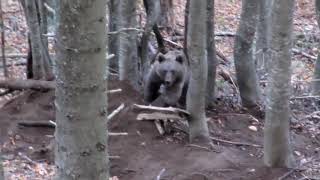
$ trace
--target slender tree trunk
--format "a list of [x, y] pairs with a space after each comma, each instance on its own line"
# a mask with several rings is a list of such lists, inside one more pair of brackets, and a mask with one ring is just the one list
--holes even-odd
[[261, 0], [258, 2], [259, 8], [259, 20], [257, 25], [257, 29], [256, 54], [256, 64], [258, 71], [259, 69], [258, 74], [260, 75], [264, 75], [267, 71], [268, 73], [268, 67], [270, 63], [266, 61], [270, 59], [268, 52], [269, 53], [270, 35], [271, 13], [273, 0]]
[[[118, 51], [119, 63], [119, 78], [122, 82], [122, 80], [128, 80], [135, 89], [139, 89], [138, 82], [138, 72], [137, 39], [137, 31], [125, 31], [127, 32], [122, 32], [118, 34], [119, 40], [119, 47]], [[128, 1], [126, 0], [119, 0], [119, 29], [136, 27], [137, 25], [136, 13], [137, 1], [133, 0]]]
[[276, 167], [292, 167], [293, 163], [290, 140], [290, 111], [289, 102], [291, 86], [291, 59], [292, 37], [292, 26], [293, 16], [294, 0], [275, 0], [273, 5], [271, 31], [272, 38], [270, 46], [273, 52], [271, 61], [272, 65], [270, 69], [269, 85], [267, 97], [266, 114], [264, 133], [264, 161], [267, 166]]
[[0, 151], [0, 180], [4, 180], [4, 171], [2, 161], [2, 156]]
[[161, 9], [161, 13], [159, 23], [159, 25], [163, 27], [170, 28], [171, 30], [175, 29], [175, 23], [173, 7], [173, 0], [160, 0]]
[[188, 55], [190, 62], [190, 71], [191, 75], [190, 78], [188, 91], [187, 96], [187, 109], [191, 114], [189, 121], [190, 135], [190, 142], [199, 141], [209, 142], [209, 135], [208, 128], [206, 120], [205, 111], [205, 98], [206, 94], [207, 74], [207, 54], [206, 49], [207, 45], [207, 24], [205, 20], [207, 19], [207, 1], [190, 0], [189, 12], [188, 23], [188, 49]]
[[[313, 94], [316, 95], [320, 95], [320, 51], [318, 54], [318, 58], [317, 58], [314, 72], [314, 76], [313, 89]], [[315, 4], [317, 17], [317, 20], [319, 28], [320, 28], [320, 0], [315, 0]]]
[[32, 70], [33, 68], [33, 78], [36, 79], [41, 79], [44, 77], [43, 60], [42, 62], [41, 44], [40, 27], [37, 13], [36, 2], [35, 0], [25, 0], [25, 8], [27, 23], [30, 30], [31, 45], [33, 61]]
[[55, 135], [56, 143], [55, 148], [55, 161], [57, 168], [56, 179], [61, 180], [107, 180], [109, 177], [108, 169], [107, 150], [108, 146], [107, 141], [106, 123], [107, 113], [107, 99], [105, 91], [107, 88], [107, 61], [106, 57], [107, 45], [107, 23], [106, 19], [107, 1], [103, 0], [88, 1], [70, 0], [66, 1], [60, 1], [57, 16], [58, 21], [57, 30], [56, 49], [58, 61], [55, 61], [56, 83], [56, 119], [57, 125]]
[[146, 73], [147, 67], [149, 67], [150, 64], [148, 60], [148, 45], [150, 36], [154, 26], [157, 26], [157, 24], [160, 14], [160, 0], [155, 0], [157, 1], [151, 0], [143, 0], [147, 15], [147, 21], [145, 27], [145, 29], [142, 36], [141, 41], [140, 53], [141, 57], [140, 66], [140, 80], [144, 81], [143, 80], [143, 78]]
[[217, 61], [216, 57], [216, 53], [214, 35], [214, 0], [207, 0], [208, 5], [207, 6], [207, 14], [208, 12], [207, 19], [207, 52], [208, 70], [207, 87], [207, 91], [206, 102], [207, 106], [211, 106], [215, 98], [215, 89], [216, 71]]
[[2, 55], [2, 59], [4, 74], [5, 77], [8, 77], [8, 72], [6, 60], [5, 51], [5, 31], [3, 15], [2, 5], [2, 1], [0, 0], [0, 21], [1, 37], [1, 47]]
[[[187, 41], [188, 37], [188, 18], [189, 14], [190, 0], [186, 0], [185, 9], [184, 24], [185, 22], [184, 32], [185, 30], [184, 37], [184, 52], [186, 55], [187, 57], [187, 50], [188, 44], [187, 46], [188, 39]], [[188, 60], [188, 57], [187, 58]]]
[[243, 106], [250, 108], [255, 107], [260, 99], [259, 94], [259, 87], [257, 81], [257, 77], [253, 57], [253, 53], [252, 46], [258, 18], [258, 2], [255, 0], [244, 0], [242, 5], [242, 9], [240, 22], [235, 39], [234, 52], [234, 57], [237, 79], [238, 87], [239, 85], [240, 94]]
[[[109, 24], [109, 29], [111, 32], [119, 30], [118, 29], [118, 25], [119, 19], [118, 15], [119, 15], [118, 9], [119, 5], [119, 0], [110, 0], [108, 1], [109, 11], [109, 19], [110, 17]], [[114, 54], [115, 56], [114, 58], [110, 59], [109, 64], [110, 67], [114, 69], [118, 69], [118, 54], [117, 52], [119, 47], [118, 40], [118, 35], [120, 34], [116, 33], [118, 34], [109, 35], [109, 42], [108, 40], [109, 46], [108, 44], [109, 50], [108, 48], [109, 54]]]

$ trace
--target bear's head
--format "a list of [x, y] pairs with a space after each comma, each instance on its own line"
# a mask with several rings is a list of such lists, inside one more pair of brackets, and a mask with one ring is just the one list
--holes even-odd
[[156, 58], [155, 61], [157, 64], [156, 69], [157, 67], [156, 72], [160, 78], [163, 82], [164, 87], [171, 87], [176, 84], [184, 81], [187, 72], [187, 63], [186, 58], [183, 52], [175, 50], [176, 51], [170, 51], [165, 54], [159, 53]]

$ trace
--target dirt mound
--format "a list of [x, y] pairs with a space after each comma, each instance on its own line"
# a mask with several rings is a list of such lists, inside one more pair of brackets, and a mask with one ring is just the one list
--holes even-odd
[[[153, 123], [145, 121], [135, 121], [137, 114], [131, 108], [132, 104], [137, 103], [142, 103], [141, 95], [125, 83], [121, 83], [111, 79], [108, 85], [110, 89], [116, 89], [121, 88], [123, 92], [113, 93], [108, 96], [108, 111], [111, 112], [124, 102], [125, 108], [120, 113], [113, 117], [109, 123], [109, 132], [128, 132], [129, 136], [113, 136], [109, 137], [109, 154], [113, 156], [120, 156], [120, 159], [111, 159], [111, 175], [117, 176], [122, 180], [146, 180], [155, 179], [162, 172], [161, 179], [176, 180], [198, 180], [213, 179], [217, 180], [262, 179], [274, 179], [283, 175], [288, 170], [282, 169], [269, 169], [264, 167], [262, 161], [262, 149], [257, 147], [237, 145], [215, 141], [214, 142], [219, 148], [219, 152], [211, 151], [202, 147], [192, 145], [188, 143], [186, 134], [180, 131], [176, 131], [170, 134], [163, 136], [159, 135]], [[21, 121], [43, 121], [54, 120], [54, 91], [42, 92], [26, 91], [16, 98], [7, 103], [0, 111], [0, 118], [1, 140], [6, 141], [3, 150], [7, 157], [11, 154], [14, 160], [21, 152], [36, 162], [43, 161], [53, 164], [53, 160], [52, 151], [47, 148], [53, 138], [54, 128], [32, 127], [21, 127], [16, 124]], [[249, 115], [235, 112], [231, 109], [227, 114], [225, 106], [207, 112], [210, 131], [213, 137], [230, 141], [261, 145], [262, 143], [262, 120], [258, 120]], [[303, 152], [312, 156], [313, 148], [318, 144], [312, 144], [309, 139], [301, 135], [294, 134], [294, 139], [295, 149], [301, 152], [309, 145], [310, 149]], [[248, 127], [252, 125], [257, 126], [257, 131], [252, 131]], [[299, 175], [293, 173], [291, 176]]]

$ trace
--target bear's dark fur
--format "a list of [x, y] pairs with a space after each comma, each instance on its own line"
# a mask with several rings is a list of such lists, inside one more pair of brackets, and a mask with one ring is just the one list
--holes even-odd
[[150, 70], [145, 78], [144, 89], [144, 99], [146, 103], [154, 105], [167, 106], [180, 107], [185, 105], [187, 89], [188, 85], [189, 77], [189, 68], [188, 63], [186, 57], [182, 51], [174, 50], [175, 51], [170, 51], [165, 54], [159, 53], [156, 57], [154, 62], [151, 66]]

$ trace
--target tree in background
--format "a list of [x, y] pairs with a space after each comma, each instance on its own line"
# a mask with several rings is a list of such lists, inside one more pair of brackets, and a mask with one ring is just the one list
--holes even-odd
[[268, 71], [268, 67], [270, 63], [270, 62], [266, 61], [271, 59], [268, 57], [270, 41], [270, 25], [272, 5], [273, 0], [262, 0], [258, 1], [259, 8], [258, 6], [259, 13], [259, 20], [257, 24], [257, 28], [256, 37], [257, 37], [256, 44], [256, 54], [255, 59], [258, 72], [259, 75], [263, 75]]
[[293, 162], [290, 141], [290, 111], [289, 102], [291, 86], [291, 59], [292, 37], [292, 28], [293, 16], [294, 0], [275, 0], [272, 11], [271, 38], [271, 44], [270, 44], [272, 55], [269, 80], [268, 81], [268, 88], [266, 110], [266, 117], [264, 131], [264, 161], [267, 166], [276, 167], [291, 167]]
[[125, 0], [119, 0], [119, 5], [118, 14], [119, 12], [118, 21], [118, 28], [120, 31], [118, 37], [118, 52], [117, 50], [119, 65], [119, 78], [121, 81], [128, 80], [135, 89], [139, 89], [138, 82], [138, 70], [137, 37], [137, 31], [133, 30], [127, 31], [121, 31], [121, 29], [132, 28], [138, 27], [137, 26], [136, 12], [137, 6], [137, 0], [131, 0], [129, 1]]
[[215, 98], [215, 91], [216, 71], [217, 61], [216, 54], [214, 34], [214, 29], [215, 31], [214, 24], [214, 0], [207, 0], [207, 56], [208, 70], [207, 85], [206, 102], [207, 106], [211, 106]]
[[238, 86], [239, 86], [240, 94], [243, 106], [250, 108], [257, 106], [258, 102], [259, 102], [260, 98], [259, 88], [257, 80], [256, 70], [253, 58], [253, 51], [252, 46], [256, 29], [256, 25], [258, 21], [258, 1], [254, 0], [244, 0], [242, 3], [242, 9], [240, 23], [236, 35], [235, 39], [234, 52], [234, 57], [237, 80]]
[[59, 1], [59, 5], [57, 11], [57, 19], [56, 46], [57, 60], [55, 64], [56, 80], [56, 125], [55, 138], [56, 142], [55, 149], [55, 163], [57, 167], [56, 179], [61, 180], [69, 180], [73, 179], [84, 180], [107, 180], [109, 177], [108, 169], [107, 150], [108, 146], [107, 141], [106, 127], [107, 109], [107, 96], [105, 92], [107, 88], [107, 61], [106, 56], [107, 42], [106, 38], [107, 34], [107, 24], [106, 17], [107, 1], [103, 0], [87, 1], [69, 0], [67, 1]]
[[[320, 53], [319, 51], [318, 56], [316, 62], [314, 73], [313, 90], [313, 94], [316, 95], [320, 95]], [[315, 4], [317, 17], [317, 20], [319, 28], [320, 28], [320, 0], [315, 0]]]
[[210, 140], [209, 137], [208, 125], [207, 125], [205, 113], [205, 99], [206, 95], [207, 75], [207, 47], [207, 1], [190, 0], [188, 20], [188, 28], [187, 41], [188, 56], [190, 63], [190, 78], [188, 91], [187, 96], [187, 109], [191, 114], [189, 121], [189, 136], [191, 142], [198, 141], [202, 141], [207, 142]]
[[168, 28], [172, 30], [176, 29], [175, 28], [175, 22], [174, 11], [173, 0], [160, 0], [161, 12], [159, 23], [160, 26]]

